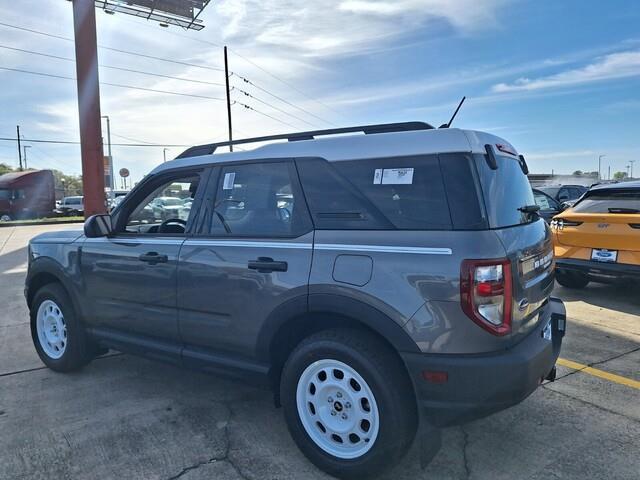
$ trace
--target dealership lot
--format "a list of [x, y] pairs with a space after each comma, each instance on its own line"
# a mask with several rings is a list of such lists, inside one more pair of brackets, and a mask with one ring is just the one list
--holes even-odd
[[[0, 478], [247, 478], [327, 478], [301, 455], [288, 435], [281, 410], [274, 409], [270, 393], [224, 380], [116, 353], [97, 360], [82, 371], [68, 376], [45, 370], [32, 347], [26, 306], [22, 292], [26, 268], [26, 242], [42, 230], [79, 229], [80, 225], [0, 228], [0, 434]], [[557, 288], [556, 292], [566, 303], [569, 320], [557, 382], [546, 384], [522, 404], [488, 418], [443, 431], [443, 448], [424, 472], [420, 470], [416, 447], [387, 478], [490, 479], [537, 478], [577, 478], [638, 479], [640, 468], [640, 304], [636, 286], [617, 287], [592, 284], [581, 292]]]

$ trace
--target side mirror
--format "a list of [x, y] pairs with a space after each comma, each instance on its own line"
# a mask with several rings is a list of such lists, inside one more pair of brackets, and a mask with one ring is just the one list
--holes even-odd
[[107, 214], [100, 214], [89, 217], [84, 224], [84, 233], [87, 238], [96, 238], [108, 236], [113, 232], [112, 221], [111, 216]]

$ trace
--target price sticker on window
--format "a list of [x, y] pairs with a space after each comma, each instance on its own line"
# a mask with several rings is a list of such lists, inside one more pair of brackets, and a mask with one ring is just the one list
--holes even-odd
[[235, 178], [235, 172], [231, 172], [233, 173], [226, 173], [224, 177], [223, 184], [223, 190], [232, 190], [234, 186]]
[[393, 169], [376, 169], [374, 173], [374, 179], [373, 183], [379, 185], [409, 185], [413, 183], [414, 168], [395, 168]]

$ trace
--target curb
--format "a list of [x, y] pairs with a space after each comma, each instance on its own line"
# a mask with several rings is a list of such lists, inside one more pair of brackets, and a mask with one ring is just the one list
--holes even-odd
[[13, 222], [0, 222], [0, 228], [4, 227], [27, 226], [53, 225], [64, 224], [80, 224], [84, 223], [84, 220], [62, 220], [58, 221], [52, 221], [32, 222], [26, 221], [22, 222], [18, 221]]

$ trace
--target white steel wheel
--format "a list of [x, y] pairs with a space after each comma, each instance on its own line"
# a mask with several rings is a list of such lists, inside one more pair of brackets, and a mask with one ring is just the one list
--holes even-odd
[[36, 319], [36, 327], [39, 344], [45, 354], [53, 359], [58, 359], [62, 357], [67, 347], [67, 328], [62, 310], [54, 301], [47, 299], [42, 302], [38, 309]]
[[296, 399], [298, 414], [305, 431], [317, 446], [329, 454], [341, 459], [353, 459], [361, 457], [373, 447], [378, 435], [380, 423], [379, 410], [371, 388], [358, 372], [345, 363], [331, 359], [323, 359], [313, 363], [306, 368], [299, 379], [296, 391]]

